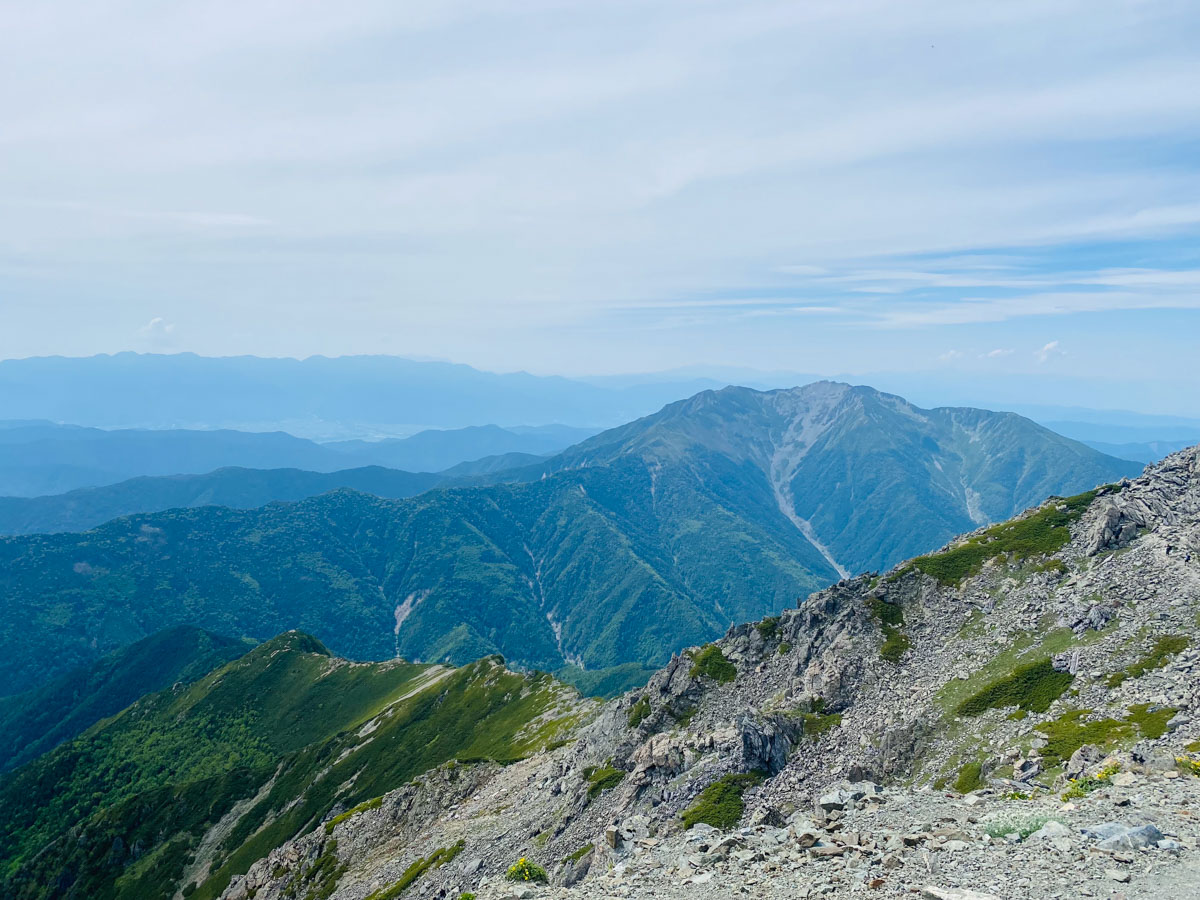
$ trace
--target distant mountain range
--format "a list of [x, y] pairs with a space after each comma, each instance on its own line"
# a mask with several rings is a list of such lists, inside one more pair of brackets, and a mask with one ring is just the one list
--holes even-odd
[[[144, 476], [106, 486], [73, 490], [63, 494], [35, 497], [0, 497], [0, 534], [31, 534], [88, 530], [120, 516], [212, 505], [245, 510], [280, 501], [295, 501], [342, 488], [346, 488], [386, 498], [409, 498], [451, 478], [445, 474], [407, 472], [373, 466], [326, 473], [292, 469], [254, 469], [230, 467], [199, 475]], [[520, 458], [520, 462], [538, 461], [539, 457]]]
[[[56, 494], [84, 487], [108, 485], [139, 476], [200, 474], [227, 467], [266, 469], [289, 468], [321, 473], [368, 466], [380, 466], [412, 472], [436, 472], [483, 458], [516, 453], [537, 456], [553, 453], [595, 433], [595, 429], [580, 429], [556, 425], [510, 429], [489, 425], [442, 431], [425, 431], [404, 439], [320, 444], [281, 432], [246, 432], [230, 430], [157, 430], [135, 429], [108, 430], [47, 422], [19, 420], [0, 422], [0, 496], [32, 497]], [[286, 493], [269, 499], [295, 499]], [[412, 491], [383, 495], [408, 496]]]
[[707, 392], [574, 446], [553, 458], [489, 477], [498, 483], [435, 489], [410, 499], [386, 500], [347, 490], [246, 511], [215, 507], [154, 513], [117, 520], [88, 533], [0, 539], [0, 588], [12, 613], [0, 626], [0, 682], [11, 692], [29, 689], [100, 654], [172, 625], [185, 623], [260, 639], [299, 626], [350, 658], [466, 661], [499, 651], [519, 664], [554, 670], [657, 665], [680, 647], [710, 639], [730, 623], [765, 615], [848, 572], [878, 568], [938, 546], [952, 535], [1021, 510], [1049, 494], [1070, 494], [1141, 470], [1009, 414], [966, 409], [922, 410], [869, 388], [820, 382], [793, 390], [761, 392], [739, 387]]
[[57, 357], [0, 360], [0, 419], [45, 419], [111, 428], [231, 428], [257, 431], [282, 430], [315, 437], [359, 431], [364, 425], [451, 429], [490, 421], [501, 425], [561, 423], [585, 427], [613, 425], [653, 411], [668, 402], [724, 383], [701, 377], [648, 378], [638, 383], [592, 383], [555, 376], [537, 376], [522, 372], [502, 374], [481, 371], [465, 365], [382, 356], [311, 357], [306, 359], [243, 357], [203, 357], [188, 353], [166, 355], [127, 353], [79, 358]]

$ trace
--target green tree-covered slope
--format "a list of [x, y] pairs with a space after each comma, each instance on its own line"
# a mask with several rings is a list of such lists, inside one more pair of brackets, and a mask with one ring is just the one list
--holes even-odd
[[[195, 683], [147, 696], [119, 714], [0, 780], [0, 895], [15, 898], [166, 898], [191, 883], [197, 900], [217, 895], [230, 878], [282, 841], [318, 826], [329, 814], [371, 799], [448, 760], [487, 758], [503, 760], [524, 756], [559, 738], [590, 709], [573, 692], [544, 675], [528, 677], [508, 672], [494, 656], [458, 670], [396, 662], [361, 664], [334, 658], [316, 638], [293, 631], [265, 643]], [[223, 829], [205, 845], [201, 838], [224, 817]]]
[[18, 766], [77, 736], [99, 720], [114, 715], [144, 695], [201, 678], [214, 668], [247, 652], [253, 644], [216, 635], [191, 626], [179, 626], [155, 634], [113, 652], [89, 665], [65, 674], [46, 685], [19, 695], [0, 698], [0, 771]]
[[551, 670], [579, 660], [591, 670], [629, 662], [661, 664], [676, 648], [709, 639], [733, 622], [780, 608], [836, 576], [777, 509], [747, 515], [745, 497], [764, 490], [735, 466], [728, 466], [717, 490], [683, 470], [657, 478], [639, 459], [569, 472], [526, 484], [435, 491], [406, 501], [388, 501], [348, 491], [254, 510], [201, 508], [120, 519], [85, 534], [0, 539], [0, 587], [13, 614], [0, 622], [0, 673], [13, 690], [28, 687], [94, 658], [97, 653], [181, 622], [198, 623], [217, 632], [262, 639], [292, 626], [317, 634], [340, 654], [365, 660], [395, 656], [462, 663], [498, 651], [523, 664]]

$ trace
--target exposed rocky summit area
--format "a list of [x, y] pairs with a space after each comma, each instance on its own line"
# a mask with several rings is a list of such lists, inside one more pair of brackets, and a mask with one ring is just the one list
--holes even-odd
[[[982, 529], [889, 572], [843, 580], [774, 618], [732, 628], [720, 641], [678, 654], [644, 686], [598, 708], [562, 743], [515, 763], [453, 761], [270, 852], [225, 889], [227, 900], [327, 897], [349, 900], [475, 896], [479, 898], [746, 897], [1114, 898], [1200, 897], [1200, 641], [1200, 457], [1194, 448], [1172, 455], [1134, 479], [1071, 498], [1056, 498], [1003, 525]], [[505, 877], [521, 859], [524, 880]]]

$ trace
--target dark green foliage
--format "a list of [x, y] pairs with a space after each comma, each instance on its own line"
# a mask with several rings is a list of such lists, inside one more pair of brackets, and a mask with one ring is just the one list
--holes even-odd
[[432, 868], [438, 868], [452, 861], [465, 847], [464, 841], [460, 840], [450, 847], [438, 849], [427, 858], [418, 858], [408, 867], [396, 883], [385, 889], [381, 889], [371, 893], [365, 900], [395, 900], [423, 875]]
[[1040, 751], [1044, 764], [1049, 768], [1065, 763], [1075, 751], [1085, 744], [1107, 747], [1132, 739], [1139, 733], [1145, 738], [1157, 738], [1166, 733], [1166, 724], [1178, 711], [1170, 707], [1153, 707], [1147, 704], [1138, 704], [1130, 707], [1130, 713], [1123, 721], [1109, 717], [1097, 720], [1085, 720], [1092, 710], [1073, 710], [1053, 721], [1036, 726], [1047, 738], [1047, 746]]
[[842, 717], [841, 713], [824, 714], [817, 710], [801, 714], [801, 719], [803, 726], [803, 733], [805, 737], [815, 740], [827, 732], [841, 725]]
[[651, 706], [648, 696], [642, 696], [631, 708], [628, 715], [628, 724], [634, 728], [638, 727], [651, 713]]
[[787, 642], [781, 642], [777, 649], [777, 655], [783, 655], [789, 652], [792, 648], [791, 643]]
[[1129, 678], [1139, 678], [1149, 671], [1164, 667], [1168, 662], [1170, 657], [1181, 652], [1189, 646], [1190, 640], [1186, 635], [1163, 635], [1157, 639], [1152, 649], [1137, 661], [1124, 669], [1109, 676], [1107, 682], [1110, 687], [1117, 687]]
[[1011, 554], [1018, 559], [1050, 555], [1061, 549], [1070, 539], [1070, 524], [1079, 518], [1099, 491], [1092, 490], [1055, 502], [1025, 518], [1009, 521], [992, 527], [982, 534], [944, 552], [918, 557], [911, 562], [914, 567], [948, 585], [958, 584], [966, 577], [978, 573], [985, 561], [1004, 554]]
[[1151, 739], [1161, 738], [1167, 731], [1167, 724], [1178, 710], [1171, 707], [1161, 707], [1144, 703], [1132, 705], [1126, 720], [1138, 727], [1144, 737]]
[[590, 801], [604, 791], [614, 788], [622, 781], [626, 773], [622, 770], [607, 766], [589, 767], [583, 771], [588, 784], [587, 796]]
[[98, 720], [115, 714], [142, 696], [174, 686], [183, 687], [249, 650], [252, 645], [183, 625], [152, 636], [106, 656], [90, 666], [64, 675], [44, 687], [17, 696], [0, 698], [0, 771], [20, 765], [79, 735]]
[[978, 762], [970, 762], [960, 767], [953, 789], [962, 795], [978, 789], [983, 786], [982, 775], [982, 765]]
[[910, 646], [910, 641], [901, 629], [904, 624], [903, 610], [899, 604], [888, 603], [880, 598], [872, 598], [870, 602], [873, 615], [879, 623], [884, 635], [884, 641], [880, 649], [880, 655], [886, 661], [897, 664]]
[[1031, 712], [1045, 712], [1069, 687], [1074, 677], [1069, 673], [1056, 671], [1048, 658], [1018, 668], [1009, 675], [995, 680], [960, 704], [955, 711], [959, 716], [977, 716], [991, 709], [1014, 707]]
[[727, 659], [716, 644], [708, 644], [692, 654], [693, 664], [689, 673], [691, 678], [707, 677], [721, 684], [727, 683], [735, 679], [737, 675], [736, 667]]
[[705, 823], [721, 829], [734, 828], [740, 820], [745, 808], [743, 797], [746, 791], [762, 782], [766, 776], [761, 771], [741, 774], [728, 774], [709, 785], [702, 791], [694, 804], [682, 813], [682, 820], [686, 830], [699, 823]]
[[[235, 875], [285, 840], [318, 826], [332, 808], [367, 802], [457, 755], [513, 760], [558, 739], [572, 720], [562, 718], [572, 695], [547, 676], [527, 677], [502, 670], [494, 660], [481, 661], [422, 687], [414, 679], [429, 676], [428, 667], [397, 663], [353, 665], [332, 659], [318, 640], [293, 632], [262, 645], [180, 693], [154, 694], [74, 741], [17, 770], [0, 784], [0, 803], [6, 811], [0, 835], [0, 896], [41, 900], [65, 876], [87, 886], [86, 896], [131, 900], [169, 895], [192, 850], [205, 829], [279, 773], [265, 798], [241, 814], [217, 850], [215, 872], [191, 893], [191, 900], [212, 900]], [[390, 713], [369, 736], [357, 737], [362, 724], [390, 705]], [[336, 866], [321, 869], [331, 878]]]
[[[524, 666], [558, 672], [566, 663], [564, 653], [582, 660], [589, 673], [568, 677], [589, 694], [611, 694], [637, 684], [681, 647], [713, 639], [733, 620], [754, 620], [833, 580], [828, 565], [779, 512], [764, 477], [718, 459], [709, 460], [710, 483], [685, 468], [655, 475], [641, 459], [618, 459], [609, 464], [569, 470], [535, 482], [433, 491], [408, 500], [385, 500], [343, 490], [301, 501], [244, 511], [212, 507], [180, 509], [116, 520], [84, 535], [62, 534], [0, 539], [0, 586], [9, 612], [0, 623], [0, 692], [25, 690], [144, 636], [186, 621], [224, 633], [265, 639], [295, 626], [318, 635], [336, 652], [356, 659], [417, 658], [461, 664], [498, 651]], [[398, 637], [394, 633], [397, 608], [409, 609]], [[546, 612], [560, 628], [561, 645]]]
[[1064, 764], [1083, 744], [1092, 744], [1102, 747], [1109, 746], [1117, 740], [1131, 736], [1133, 731], [1128, 723], [1110, 718], [1084, 721], [1084, 717], [1090, 714], [1092, 710], [1074, 710], [1053, 721], [1036, 726], [1046, 737], [1048, 743], [1040, 752], [1043, 764], [1050, 768]]
[[756, 628], [761, 635], [766, 639], [770, 639], [774, 637], [778, 631], [779, 621], [779, 617], [767, 617], [756, 623]]

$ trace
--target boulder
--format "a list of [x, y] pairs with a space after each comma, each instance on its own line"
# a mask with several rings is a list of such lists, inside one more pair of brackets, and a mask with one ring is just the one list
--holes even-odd
[[1152, 847], [1165, 837], [1152, 823], [1128, 829], [1123, 832], [1103, 840], [1096, 846], [1104, 850], [1134, 850]]

